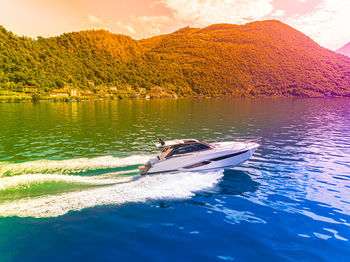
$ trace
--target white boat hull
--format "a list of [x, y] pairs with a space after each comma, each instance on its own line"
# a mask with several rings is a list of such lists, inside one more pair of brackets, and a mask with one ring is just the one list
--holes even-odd
[[164, 173], [192, 172], [207, 171], [220, 169], [231, 168], [240, 164], [250, 158], [258, 147], [259, 145], [255, 143], [226, 142], [220, 143], [212, 144], [215, 148], [211, 150], [202, 151], [186, 155], [171, 158], [164, 161], [159, 161], [159, 158], [150, 159], [151, 167], [143, 174], [146, 175]]

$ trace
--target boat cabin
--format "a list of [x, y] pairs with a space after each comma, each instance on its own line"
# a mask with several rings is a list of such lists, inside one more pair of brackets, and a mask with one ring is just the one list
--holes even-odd
[[213, 147], [209, 145], [209, 144], [197, 141], [197, 140], [194, 141], [190, 140], [192, 141], [187, 141], [183, 143], [176, 144], [167, 146], [164, 147], [160, 155], [160, 160], [165, 160], [173, 157], [182, 156], [186, 154], [197, 152], [210, 149]]

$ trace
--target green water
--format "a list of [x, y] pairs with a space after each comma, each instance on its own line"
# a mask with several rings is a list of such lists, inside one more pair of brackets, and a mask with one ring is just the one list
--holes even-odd
[[[185, 100], [136, 100], [98, 101], [75, 103], [42, 103], [0, 104], [0, 261], [216, 261], [226, 260], [245, 261], [258, 261], [263, 258], [268, 261], [348, 261], [350, 244], [350, 163], [350, 99], [229, 99]], [[189, 172], [148, 176], [138, 176], [137, 166], [147, 161], [156, 150], [147, 143], [153, 139], [195, 138], [209, 142], [234, 140], [241, 137], [261, 137], [260, 146], [249, 160], [231, 170], [203, 173]]]
[[[62, 159], [76, 157], [91, 157], [109, 154], [144, 152], [149, 152], [151, 148], [146, 144], [151, 140], [160, 137], [167, 139], [179, 137], [195, 137], [199, 139], [211, 140], [244, 134], [249, 135], [257, 131], [249, 128], [252, 117], [257, 114], [261, 113], [261, 106], [268, 106], [267, 110], [273, 110], [274, 100], [265, 100], [257, 101], [245, 100], [219, 99], [217, 100], [153, 100], [149, 101], [139, 100], [105, 101], [97, 101], [77, 103], [40, 103], [0, 104], [0, 161], [9, 161], [14, 162], [41, 159]], [[276, 103], [282, 105], [282, 100]]]

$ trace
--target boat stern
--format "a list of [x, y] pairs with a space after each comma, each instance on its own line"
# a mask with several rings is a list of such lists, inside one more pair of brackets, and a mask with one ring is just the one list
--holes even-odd
[[141, 175], [146, 175], [148, 171], [149, 171], [152, 166], [151, 162], [149, 161], [144, 165], [142, 165], [138, 167], [139, 171]]

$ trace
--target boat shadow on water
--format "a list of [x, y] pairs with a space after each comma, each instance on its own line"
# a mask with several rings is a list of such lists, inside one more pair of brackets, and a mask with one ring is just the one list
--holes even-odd
[[258, 188], [260, 184], [252, 179], [248, 172], [243, 171], [239, 170], [227, 169], [224, 172], [224, 176], [218, 186], [220, 191], [216, 194], [225, 195], [243, 195], [244, 193], [251, 192], [255, 192]]
[[248, 172], [242, 171], [240, 170], [226, 169], [223, 174], [222, 180], [211, 191], [207, 192], [203, 191], [196, 193], [195, 197], [190, 199], [179, 202], [179, 201], [159, 201], [159, 207], [166, 208], [170, 207], [174, 204], [180, 203], [185, 204], [192, 204], [196, 205], [203, 206], [207, 205], [205, 201], [201, 201], [201, 198], [212, 198], [219, 195], [226, 196], [244, 196], [245, 193], [252, 193], [258, 190], [260, 184], [252, 179]]

